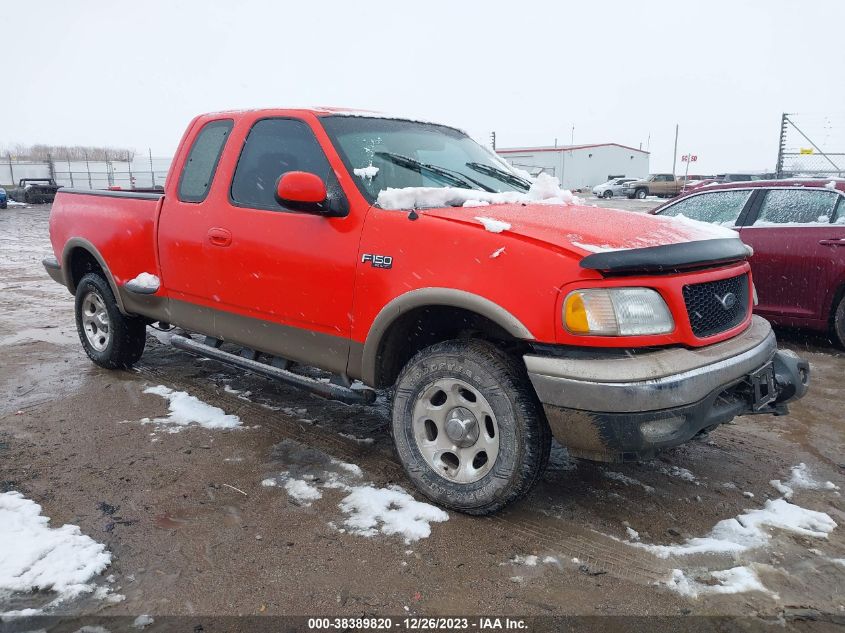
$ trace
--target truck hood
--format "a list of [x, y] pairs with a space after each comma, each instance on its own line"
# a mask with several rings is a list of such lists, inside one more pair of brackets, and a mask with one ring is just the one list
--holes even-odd
[[486, 230], [538, 242], [584, 256], [591, 254], [674, 245], [693, 241], [739, 239], [738, 233], [731, 229], [682, 217], [671, 217], [575, 204], [528, 204], [518, 203], [467, 207], [429, 208], [419, 212], [424, 215], [477, 226], [479, 230]]

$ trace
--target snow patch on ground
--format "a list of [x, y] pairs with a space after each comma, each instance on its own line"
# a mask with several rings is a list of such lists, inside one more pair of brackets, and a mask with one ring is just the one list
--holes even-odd
[[360, 444], [369, 445], [373, 444], [375, 442], [374, 438], [364, 438], [356, 436], [352, 434], [344, 433], [339, 433], [340, 436]]
[[152, 290], [157, 291], [160, 286], [160, 281], [159, 277], [153, 274], [145, 272], [142, 272], [128, 282], [140, 288], [146, 290]]
[[683, 543], [674, 545], [655, 545], [631, 542], [630, 545], [644, 549], [661, 558], [672, 556], [685, 556], [695, 554], [734, 554], [765, 545], [771, 538], [766, 528], [777, 528], [804, 536], [816, 538], [826, 538], [838, 525], [825, 513], [810, 510], [790, 503], [783, 499], [767, 500], [763, 508], [750, 510], [741, 515], [718, 522], [707, 536], [688, 539]]
[[706, 576], [714, 583], [700, 581], [679, 569], [673, 569], [671, 579], [665, 584], [671, 589], [684, 596], [695, 598], [705, 594], [729, 594], [753, 591], [769, 592], [761, 582], [755, 571], [747, 566], [741, 566], [719, 571], [706, 572]]
[[481, 223], [487, 231], [494, 233], [500, 233], [506, 230], [510, 230], [511, 226], [509, 223], [486, 217], [475, 217], [475, 219]]
[[[78, 526], [66, 524], [58, 528], [49, 528], [50, 519], [41, 514], [42, 507], [15, 491], [0, 494], [0, 593], [51, 591], [58, 595], [45, 608], [51, 607], [82, 594], [94, 592], [95, 586], [92, 579], [103, 571], [111, 562], [111, 555], [104, 545], [83, 534]], [[33, 614], [41, 611], [28, 609], [16, 613], [20, 615]], [[106, 598], [110, 592], [103, 586], [104, 593], [98, 597]]]
[[143, 392], [160, 396], [168, 400], [170, 412], [169, 417], [146, 420], [156, 424], [171, 426], [170, 432], [177, 432], [192, 423], [208, 429], [229, 429], [241, 426], [241, 422], [238, 416], [226, 413], [221, 409], [208, 404], [185, 392], [173, 390], [163, 385], [146, 388]]
[[143, 629], [148, 626], [154, 623], [154, 619], [148, 615], [138, 615], [133, 622], [133, 627], [137, 629]]
[[407, 543], [431, 536], [431, 522], [446, 522], [449, 517], [446, 512], [432, 505], [417, 501], [400, 487], [378, 488], [368, 485], [353, 487], [350, 494], [341, 501], [339, 507], [348, 517], [344, 520], [344, 524], [349, 532], [363, 536], [372, 537], [379, 533], [387, 535], [401, 535]]
[[289, 479], [285, 482], [284, 487], [289, 496], [304, 505], [310, 505], [311, 502], [322, 498], [322, 493], [314, 486], [303, 480], [297, 479]]
[[792, 499], [795, 489], [822, 490], [838, 491], [839, 487], [830, 481], [820, 482], [813, 477], [805, 463], [799, 463], [798, 465], [791, 468], [791, 478], [785, 483], [777, 479], [771, 480], [770, 484], [787, 499]]
[[674, 465], [667, 467], [660, 467], [659, 471], [663, 474], [681, 479], [699, 485], [695, 476], [692, 472], [687, 469]]
[[655, 489], [653, 487], [643, 483], [636, 479], [615, 471], [604, 471], [603, 474], [606, 478], [622, 483], [629, 486], [639, 486], [649, 493], [653, 493]]

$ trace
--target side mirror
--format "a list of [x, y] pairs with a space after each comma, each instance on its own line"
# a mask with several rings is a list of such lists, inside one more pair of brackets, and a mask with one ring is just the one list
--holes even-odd
[[324, 207], [327, 196], [326, 185], [320, 177], [312, 173], [299, 171], [293, 171], [283, 174], [277, 182], [276, 197], [279, 203], [289, 208], [309, 213], [320, 214], [326, 213]]

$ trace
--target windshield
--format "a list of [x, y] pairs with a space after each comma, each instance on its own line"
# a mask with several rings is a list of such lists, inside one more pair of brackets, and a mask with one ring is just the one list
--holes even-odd
[[379, 192], [388, 188], [427, 187], [455, 187], [490, 192], [526, 192], [531, 185], [489, 151], [458, 130], [444, 126], [403, 120], [347, 116], [325, 116], [320, 120], [349, 171], [353, 175], [362, 194], [373, 204]]

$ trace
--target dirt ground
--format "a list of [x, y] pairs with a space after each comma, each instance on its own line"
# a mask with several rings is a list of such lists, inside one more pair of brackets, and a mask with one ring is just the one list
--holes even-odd
[[[304, 472], [331, 457], [361, 467], [364, 481], [380, 488], [395, 483], [413, 492], [391, 450], [385, 396], [373, 407], [347, 406], [325, 400], [176, 351], [150, 335], [144, 357], [134, 371], [108, 372], [93, 365], [82, 352], [74, 326], [72, 295], [48, 278], [39, 261], [50, 252], [47, 229], [49, 206], [0, 211], [0, 492], [16, 490], [40, 504], [54, 527], [69, 522], [110, 549], [114, 562], [97, 582], [126, 597], [116, 605], [87, 596], [63, 607], [68, 613], [179, 615], [363, 614], [678, 615], [751, 615], [788, 624], [808, 613], [830, 622], [845, 615], [845, 507], [839, 490], [796, 489], [792, 503], [827, 514], [839, 525], [825, 539], [771, 529], [769, 544], [738, 554], [661, 557], [628, 542], [634, 529], [643, 543], [670, 544], [707, 535], [715, 524], [782, 496], [769, 481], [790, 479], [790, 469], [803, 462], [816, 478], [845, 490], [844, 354], [820, 339], [779, 332], [783, 345], [810, 359], [813, 375], [812, 392], [785, 417], [747, 417], [646, 464], [604, 465], [570, 459], [558, 445], [543, 481], [527, 499], [497, 516], [477, 519], [450, 512], [448, 521], [431, 524], [431, 536], [407, 544], [398, 536], [363, 536], [344, 530], [343, 491], [327, 489], [311, 506], [296, 502], [280, 487], [261, 483], [293, 468]], [[142, 390], [156, 384], [182, 390], [241, 418], [244, 427], [222, 431], [193, 427], [173, 434], [140, 420], [168, 414], [166, 400]], [[673, 568], [712, 587], [711, 573], [740, 565], [753, 567], [767, 591], [685, 596], [670, 587]], [[0, 597], [0, 610], [45, 604], [49, 595]], [[537, 564], [526, 564], [526, 556], [538, 556]]]

